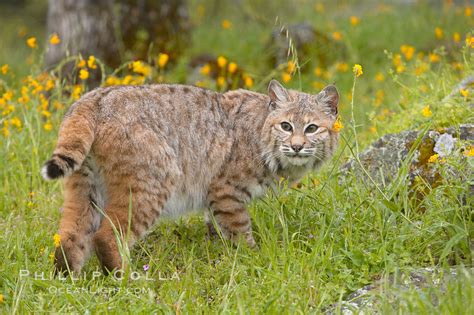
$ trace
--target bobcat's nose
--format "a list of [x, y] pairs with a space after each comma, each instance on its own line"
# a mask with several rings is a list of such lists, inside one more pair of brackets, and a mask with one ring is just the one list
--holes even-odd
[[291, 145], [291, 147], [293, 150], [293, 151], [297, 153], [303, 149], [303, 145], [297, 144], [293, 144], [295, 145]]

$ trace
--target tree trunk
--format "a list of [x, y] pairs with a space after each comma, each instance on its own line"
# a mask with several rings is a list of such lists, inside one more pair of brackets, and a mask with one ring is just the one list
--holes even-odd
[[[52, 67], [68, 55], [75, 55], [80, 53], [85, 57], [93, 55], [105, 62], [109, 67], [116, 67], [123, 62], [122, 58], [131, 59], [145, 59], [149, 53], [167, 52], [174, 59], [182, 50], [188, 41], [190, 25], [185, 0], [53, 0], [49, 0], [48, 18], [47, 29], [49, 35], [57, 32], [62, 42], [57, 46], [49, 45], [45, 60], [47, 67]], [[152, 46], [154, 51], [149, 51]]]
[[120, 63], [119, 49], [118, 47], [119, 41], [114, 30], [114, 0], [49, 0], [48, 17], [47, 25], [48, 35], [55, 33], [59, 35], [61, 42], [59, 45], [49, 45], [46, 54], [45, 61], [47, 68], [55, 65], [68, 55], [73, 55], [82, 54], [86, 59], [88, 55], [94, 55], [113, 67]]

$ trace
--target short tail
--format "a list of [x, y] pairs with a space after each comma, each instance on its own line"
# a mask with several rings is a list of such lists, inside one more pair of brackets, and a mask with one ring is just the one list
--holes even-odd
[[79, 169], [89, 152], [95, 137], [95, 133], [98, 104], [98, 98], [96, 93], [92, 92], [85, 95], [79, 100], [71, 106], [61, 125], [59, 133], [58, 142], [50, 160], [45, 163], [41, 171], [42, 177], [47, 180], [52, 180], [67, 176]]

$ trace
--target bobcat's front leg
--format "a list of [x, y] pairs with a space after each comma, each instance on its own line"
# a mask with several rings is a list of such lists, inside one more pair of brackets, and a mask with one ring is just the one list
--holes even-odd
[[245, 240], [250, 247], [254, 247], [256, 245], [252, 234], [252, 230], [250, 216], [244, 204], [248, 201], [249, 196], [241, 191], [237, 188], [231, 185], [219, 186], [217, 187], [212, 185], [208, 197], [209, 199], [210, 211], [214, 217], [220, 231], [225, 238], [230, 239], [235, 245], [241, 239]]

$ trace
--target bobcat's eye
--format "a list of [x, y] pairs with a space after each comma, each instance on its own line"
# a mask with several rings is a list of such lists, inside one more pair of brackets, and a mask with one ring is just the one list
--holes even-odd
[[317, 125], [313, 124], [309, 125], [305, 130], [305, 133], [313, 133], [317, 131], [319, 127]]
[[281, 125], [282, 130], [286, 131], [287, 132], [291, 132], [293, 128], [292, 127], [290, 123], [286, 122], [282, 122]]

